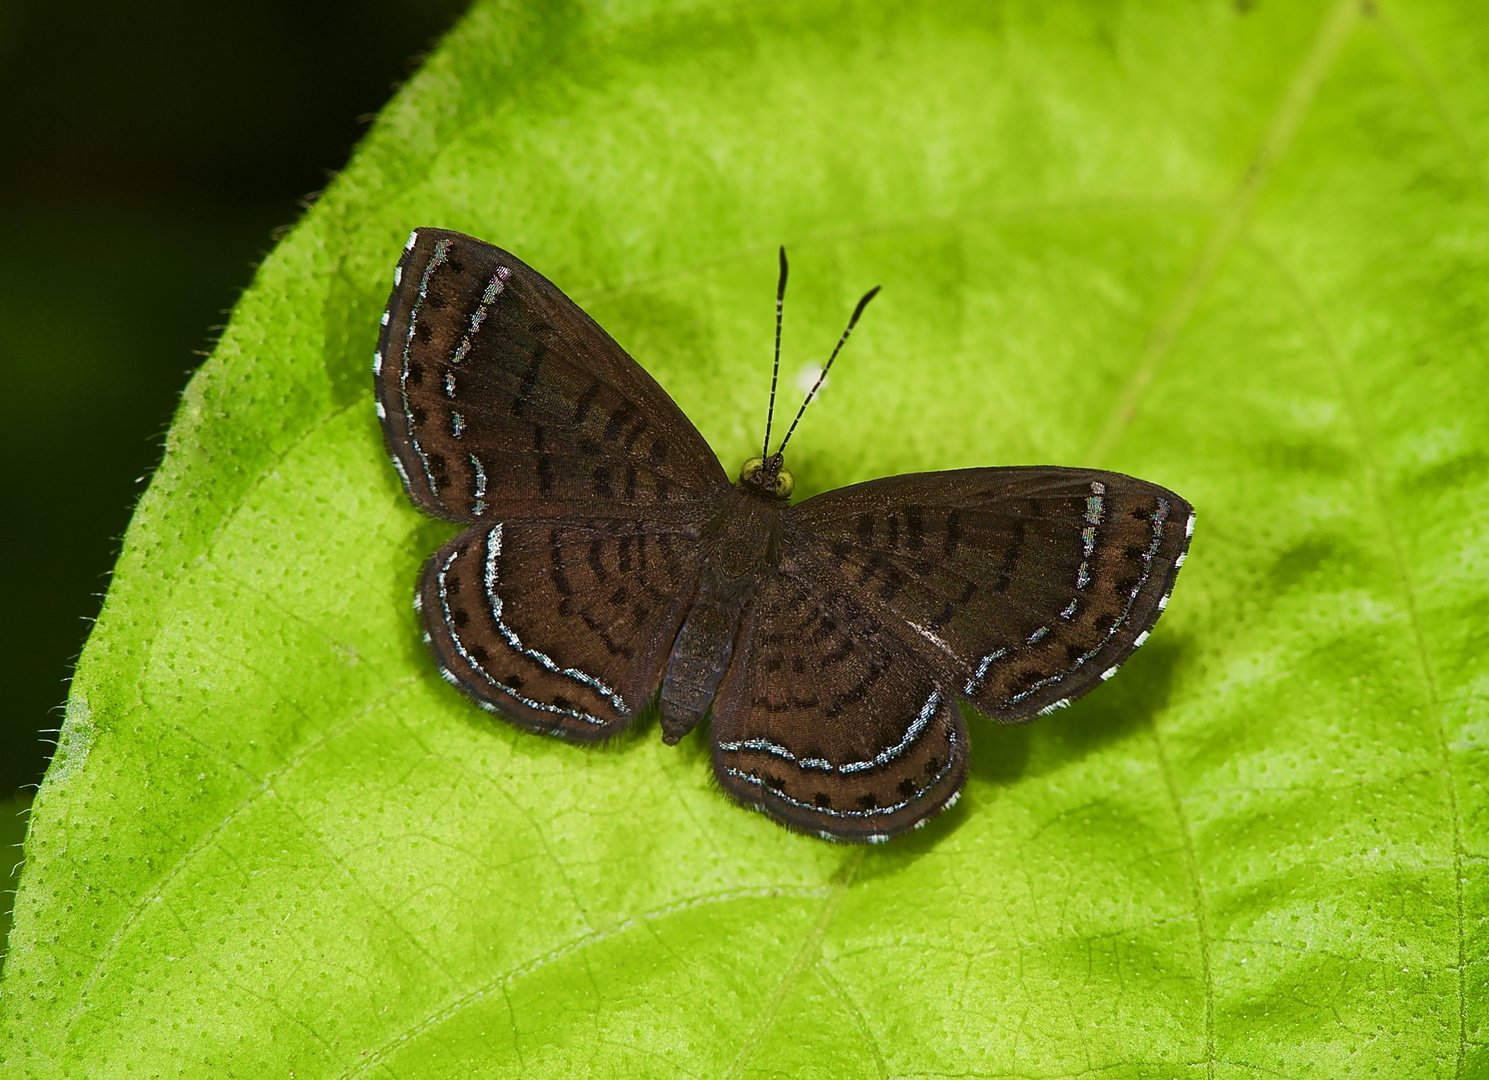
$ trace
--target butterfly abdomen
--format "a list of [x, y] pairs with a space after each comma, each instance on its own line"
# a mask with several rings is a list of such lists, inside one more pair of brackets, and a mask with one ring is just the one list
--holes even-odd
[[781, 504], [735, 489], [711, 529], [712, 541], [703, 560], [699, 594], [675, 641], [663, 679], [660, 701], [661, 722], [666, 743], [676, 743], [705, 716], [733, 659], [736, 640], [762, 577], [773, 569], [778, 556]]
[[732, 658], [739, 622], [748, 601], [748, 596], [737, 594], [729, 597], [701, 598], [690, 611], [676, 640], [664, 675], [659, 706], [664, 741], [674, 745], [705, 716]]

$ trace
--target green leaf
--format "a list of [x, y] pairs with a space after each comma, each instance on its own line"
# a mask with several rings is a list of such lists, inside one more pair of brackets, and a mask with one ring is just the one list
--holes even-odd
[[[26, 1075], [351, 1076], [1479, 1077], [1489, 1072], [1489, 364], [1489, 21], [1464, 4], [926, 4], [480, 3], [384, 114], [348, 169], [266, 263], [185, 399], [75, 681], [59, 755], [37, 797], [1, 998], [7, 1065]], [[659, 377], [732, 470], [751, 452], [764, 418], [777, 242], [792, 251], [786, 374], [822, 359], [863, 288], [885, 286], [792, 447], [803, 494], [885, 473], [1044, 461], [1113, 467], [1175, 487], [1199, 507], [1199, 531], [1167, 616], [1120, 677], [1064, 713], [1016, 730], [971, 718], [974, 769], [961, 804], [917, 834], [870, 851], [798, 837], [726, 802], [710, 784], [704, 737], [664, 748], [653, 724], [607, 748], [565, 746], [492, 721], [440, 681], [423, 651], [410, 601], [420, 562], [449, 531], [410, 508], [383, 453], [367, 369], [392, 266], [410, 227], [455, 227], [502, 243], [553, 278]]]

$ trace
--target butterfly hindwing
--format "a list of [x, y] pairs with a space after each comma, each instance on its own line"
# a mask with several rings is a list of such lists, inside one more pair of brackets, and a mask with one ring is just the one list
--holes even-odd
[[414, 231], [399, 263], [374, 362], [378, 406], [388, 447], [412, 501], [434, 515], [459, 522], [483, 521], [512, 512], [561, 516], [582, 502], [591, 516], [670, 512], [678, 504], [715, 497], [729, 483], [703, 437], [661, 387], [586, 314], [548, 280], [504, 250], [463, 234], [435, 228]]
[[426, 565], [418, 599], [428, 643], [447, 679], [487, 708], [530, 730], [588, 741], [607, 738], [628, 726], [653, 696], [697, 579], [697, 532], [609, 520], [563, 522], [540, 518], [511, 518], [469, 528], [441, 547]]
[[822, 494], [791, 510], [803, 535], [802, 546], [878, 609], [904, 639], [917, 642], [928, 664], [949, 667], [955, 674], [955, 692], [993, 719], [1012, 723], [1068, 703], [1104, 680], [1143, 642], [1165, 606], [1193, 528], [1192, 507], [1169, 489], [1117, 473], [1054, 467], [974, 469], [886, 478]]
[[715, 701], [712, 723], [715, 776], [731, 795], [792, 827], [829, 838], [857, 842], [882, 840], [918, 825], [953, 801], [965, 777], [968, 738], [954, 698], [936, 672], [885, 627], [881, 614], [842, 591], [821, 588], [819, 580], [796, 573], [789, 564], [767, 576], [741, 638], [747, 643]]

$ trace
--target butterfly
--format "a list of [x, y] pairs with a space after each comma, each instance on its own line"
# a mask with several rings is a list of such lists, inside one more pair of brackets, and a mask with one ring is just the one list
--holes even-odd
[[[1167, 604], [1195, 525], [1191, 505], [1165, 487], [1113, 472], [1052, 466], [976, 468], [886, 477], [827, 492], [793, 505], [783, 451], [796, 423], [772, 454], [769, 418], [762, 452], [732, 482], [698, 430], [655, 380], [558, 288], [506, 250], [458, 232], [422, 227], [410, 235], [396, 270], [374, 360], [376, 407], [390, 455], [408, 496], [422, 511], [466, 527], [427, 560], [416, 595], [426, 641], [442, 676], [483, 708], [529, 731], [588, 742], [614, 737], [655, 703], [665, 743], [674, 744], [707, 718], [714, 774], [725, 793], [787, 826], [841, 842], [879, 842], [921, 825], [955, 802], [966, 778], [970, 748], [959, 702], [1005, 724], [1049, 714], [1106, 680], [1145, 639]], [[776, 375], [787, 264], [782, 249], [776, 311]], [[875, 290], [861, 300], [826, 366], [836, 358]]]

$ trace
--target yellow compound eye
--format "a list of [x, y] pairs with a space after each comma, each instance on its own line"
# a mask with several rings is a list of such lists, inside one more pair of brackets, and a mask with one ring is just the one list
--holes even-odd
[[760, 457], [756, 457], [747, 460], [742, 467], [741, 474], [741, 480], [749, 480], [759, 473], [763, 467], [764, 459]]
[[789, 496], [794, 489], [794, 478], [790, 471], [783, 468], [778, 475], [776, 479], [775, 490], [775, 494], [782, 497]]

